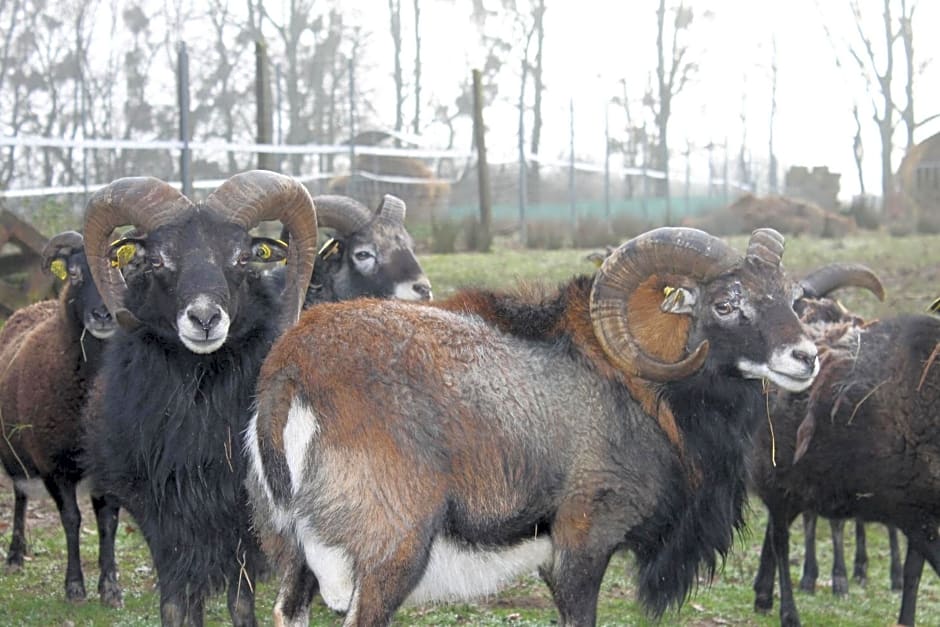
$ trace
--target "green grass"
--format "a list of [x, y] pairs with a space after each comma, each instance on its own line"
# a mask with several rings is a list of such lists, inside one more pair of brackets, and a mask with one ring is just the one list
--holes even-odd
[[[89, 600], [79, 605], [64, 602], [65, 542], [55, 509], [48, 498], [32, 504], [28, 520], [32, 557], [19, 574], [0, 574], [0, 625], [159, 625], [158, 600], [147, 548], [132, 520], [122, 517], [117, 548], [125, 605], [121, 610], [104, 609], [97, 603], [97, 541], [91, 509], [83, 502], [83, 563]], [[828, 261], [858, 261], [870, 264], [883, 278], [889, 293], [884, 304], [867, 294], [844, 293], [845, 305], [868, 316], [884, 316], [896, 311], [922, 311], [940, 292], [940, 237], [910, 237], [899, 239], [867, 235], [839, 241], [790, 238], [783, 260], [795, 276]], [[763, 506], [755, 499], [748, 517], [748, 525], [715, 581], [702, 583], [681, 611], [668, 613], [660, 624], [691, 626], [737, 625], [750, 626], [778, 625], [777, 607], [767, 616], [754, 614], [751, 585], [757, 564], [764, 523]], [[501, 287], [519, 280], [558, 284], [574, 274], [593, 272], [593, 265], [584, 259], [587, 250], [521, 251], [498, 248], [493, 254], [428, 255], [421, 258], [439, 299], [461, 285]], [[815, 596], [796, 591], [796, 600], [804, 625], [830, 627], [849, 625], [878, 626], [894, 624], [899, 607], [899, 594], [888, 591], [888, 541], [883, 527], [872, 525], [869, 532], [870, 573], [866, 590], [853, 583], [847, 598], [835, 599], [830, 592], [827, 573], [831, 566], [831, 545], [826, 524], [819, 525], [820, 582]], [[494, 597], [467, 604], [409, 608], [398, 613], [396, 625], [550, 625], [558, 618], [544, 585], [535, 578], [525, 578]], [[629, 555], [617, 555], [608, 569], [599, 604], [600, 625], [652, 625], [636, 604]], [[918, 603], [919, 625], [940, 625], [940, 579], [928, 568], [924, 573]], [[0, 479], [0, 550], [9, 546], [12, 497], [8, 479]], [[271, 581], [257, 582], [259, 621], [269, 625], [275, 588]], [[803, 536], [798, 524], [793, 528], [791, 571], [795, 584], [799, 578]], [[207, 607], [207, 625], [229, 624], [223, 596], [218, 596]], [[338, 625], [341, 621], [317, 602], [311, 624]], [[734, 238], [732, 243], [741, 251], [747, 238]], [[847, 533], [847, 555], [851, 556], [853, 534]]]

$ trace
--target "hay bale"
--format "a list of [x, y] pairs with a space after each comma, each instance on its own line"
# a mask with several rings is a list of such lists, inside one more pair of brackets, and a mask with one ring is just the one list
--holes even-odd
[[797, 199], [783, 196], [773, 196], [757, 197], [750, 193], [741, 197], [729, 206], [705, 215], [684, 221], [686, 225], [702, 229], [716, 235], [722, 236], [751, 233], [755, 228], [770, 227], [788, 235], [810, 235], [820, 237], [842, 237], [857, 230], [853, 220], [834, 212], [826, 210], [812, 203]]

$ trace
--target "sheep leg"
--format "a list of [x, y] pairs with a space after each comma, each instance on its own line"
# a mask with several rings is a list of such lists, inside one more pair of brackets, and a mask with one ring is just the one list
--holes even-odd
[[255, 616], [255, 597], [253, 587], [256, 581], [256, 575], [251, 567], [245, 565], [244, 568], [240, 566], [238, 570], [229, 582], [227, 597], [227, 604], [233, 627], [255, 627], [257, 624]]
[[6, 572], [11, 573], [19, 571], [22, 567], [24, 562], [24, 557], [27, 551], [27, 545], [25, 531], [25, 516], [28, 499], [27, 495], [18, 487], [14, 483], [14, 492], [15, 498], [12, 537], [6, 561]]
[[204, 621], [204, 597], [177, 594], [172, 597], [161, 593], [160, 611], [162, 627], [203, 627]]
[[844, 535], [845, 519], [830, 519], [830, 524], [833, 547], [832, 588], [833, 595], [839, 597], [845, 596], [848, 592], [848, 582], [844, 548]]
[[571, 550], [556, 545], [553, 554], [553, 561], [550, 573], [543, 574], [543, 579], [548, 583], [560, 615], [559, 626], [564, 627], [588, 627], [596, 624], [596, 614], [598, 598], [601, 584], [611, 553], [607, 551], [585, 550]]
[[891, 525], [887, 525], [890, 550], [890, 584], [891, 590], [901, 590], [903, 587], [903, 568], [900, 557], [900, 547], [897, 527]]
[[773, 594], [776, 566], [772, 543], [772, 532], [770, 522], [768, 521], [762, 546], [758, 570], [753, 585], [755, 593], [754, 610], [759, 613], [765, 614], [772, 610], [774, 598]]
[[[867, 543], [864, 524], [861, 519], [855, 518], [855, 534], [856, 540], [853, 573], [853, 577], [860, 586], [865, 586], [867, 583], [867, 570], [868, 564], [867, 547]], [[898, 567], [899, 579], [900, 577], [900, 565], [895, 551], [892, 558]], [[896, 533], [895, 535], [895, 544], [896, 542]]]
[[57, 506], [65, 533], [67, 546], [67, 565], [65, 582], [66, 598], [70, 601], [81, 601], [85, 599], [86, 595], [80, 557], [80, 537], [81, 515], [77, 501], [75, 483], [62, 477], [55, 478], [44, 478], [44, 483], [49, 493]]
[[91, 497], [97, 523], [99, 539], [99, 574], [98, 590], [101, 604], [114, 608], [119, 608], [123, 606], [123, 598], [122, 591], [119, 585], [115, 555], [115, 547], [116, 533], [119, 516], [119, 506], [115, 497], [108, 495]]
[[804, 512], [802, 516], [804, 532], [804, 559], [803, 572], [799, 586], [801, 590], [811, 594], [815, 592], [815, 588], [818, 577], [818, 565], [816, 551], [816, 531], [817, 515], [813, 512]]
[[318, 588], [318, 583], [316, 577], [307, 565], [303, 555], [298, 555], [290, 559], [281, 580], [281, 585], [275, 602], [274, 613], [275, 627], [284, 627], [305, 626], [309, 624], [309, 607]]
[[897, 624], [913, 626], [915, 617], [917, 594], [925, 559], [923, 554], [915, 548], [909, 540], [903, 570], [903, 582], [901, 606]]
[[343, 623], [343, 627], [357, 627], [389, 625], [396, 610], [400, 607], [414, 587], [419, 581], [427, 565], [430, 556], [429, 547], [422, 539], [432, 535], [417, 529], [405, 537], [398, 540], [394, 548], [390, 549], [388, 555], [376, 562], [366, 563], [357, 568], [354, 577], [354, 588], [350, 606]]
[[796, 515], [777, 516], [771, 512], [769, 519], [769, 525], [771, 529], [774, 554], [778, 572], [780, 593], [780, 617], [781, 627], [797, 627], [801, 624], [795, 604], [789, 567], [789, 527]]

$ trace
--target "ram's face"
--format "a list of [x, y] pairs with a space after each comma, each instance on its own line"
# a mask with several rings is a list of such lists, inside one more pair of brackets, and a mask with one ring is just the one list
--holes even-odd
[[182, 222], [161, 227], [145, 237], [121, 241], [112, 246], [112, 259], [122, 268], [128, 288], [125, 306], [150, 327], [168, 336], [175, 336], [190, 351], [200, 354], [213, 353], [225, 343], [246, 302], [252, 295], [246, 280], [253, 271], [251, 261], [277, 261], [285, 258], [286, 246], [275, 240], [253, 237], [243, 228], [207, 212], [192, 212]]
[[66, 305], [74, 310], [75, 319], [80, 320], [87, 332], [99, 339], [107, 339], [115, 332], [117, 325], [107, 308], [92, 278], [84, 251], [79, 250], [74, 252], [58, 254], [50, 263], [49, 270], [57, 278], [67, 284], [68, 294]]
[[807, 335], [793, 308], [794, 302], [802, 296], [802, 289], [777, 270], [766, 268], [755, 268], [746, 263], [744, 267], [717, 278], [702, 289], [702, 293], [693, 298], [694, 304], [688, 306], [696, 321], [692, 327], [690, 341], [692, 345], [707, 339], [710, 347], [710, 357], [719, 368], [734, 369], [743, 377], [767, 379], [788, 391], [800, 391], [810, 386], [819, 368], [816, 346]]
[[362, 231], [351, 235], [342, 240], [334, 240], [335, 250], [330, 250], [327, 245], [321, 255], [335, 264], [333, 284], [338, 297], [343, 300], [363, 296], [369, 296], [407, 300], [431, 300], [431, 285], [414, 253], [414, 243], [404, 226], [377, 219]]

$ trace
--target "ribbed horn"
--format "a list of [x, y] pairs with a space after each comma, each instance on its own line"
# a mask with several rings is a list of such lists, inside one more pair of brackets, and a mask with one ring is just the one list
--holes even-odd
[[392, 222], [400, 225], [404, 225], [406, 213], [406, 204], [402, 199], [390, 194], [385, 194], [382, 202], [376, 213], [378, 219]]
[[356, 232], [368, 224], [373, 220], [374, 215], [365, 205], [350, 197], [338, 195], [319, 195], [312, 198], [316, 209], [318, 223], [320, 227], [333, 229], [341, 235], [346, 236]]
[[628, 304], [631, 294], [643, 283], [654, 275], [680, 275], [697, 282], [708, 282], [741, 260], [741, 256], [723, 241], [697, 229], [674, 227], [663, 227], [643, 234], [621, 245], [603, 263], [595, 278], [590, 301], [591, 320], [598, 340], [607, 355], [618, 367], [632, 375], [655, 381], [664, 382], [687, 377], [702, 367], [708, 351], [707, 341], [701, 343], [686, 357], [675, 363], [664, 362], [646, 353], [639, 345], [630, 330]]
[[126, 286], [119, 269], [111, 266], [108, 254], [113, 230], [121, 225], [133, 225], [141, 237], [169, 222], [180, 212], [192, 206], [192, 202], [168, 183], [152, 177], [128, 177], [119, 179], [94, 194], [87, 205], [84, 227], [85, 250], [92, 277], [107, 307], [121, 326], [127, 328], [136, 327], [139, 323], [133, 315], [123, 307], [123, 297], [126, 291]]
[[753, 231], [750, 238], [746, 254], [747, 259], [760, 261], [769, 264], [774, 267], [780, 266], [784, 249], [784, 238], [778, 231], [768, 228], [761, 228]]
[[279, 220], [290, 233], [291, 237], [287, 259], [287, 276], [283, 294], [284, 306], [282, 313], [282, 324], [284, 328], [295, 323], [298, 319], [316, 255], [317, 231], [317, 217], [313, 202], [306, 188], [294, 178], [266, 170], [252, 170], [232, 176], [211, 194], [204, 202], [208, 208], [249, 230], [266, 220]]
[[826, 297], [831, 292], [844, 287], [854, 287], [866, 289], [875, 295], [880, 301], [884, 301], [886, 295], [884, 287], [877, 275], [869, 268], [863, 264], [835, 262], [822, 267], [812, 272], [800, 281], [804, 289], [804, 295], [811, 297]]

